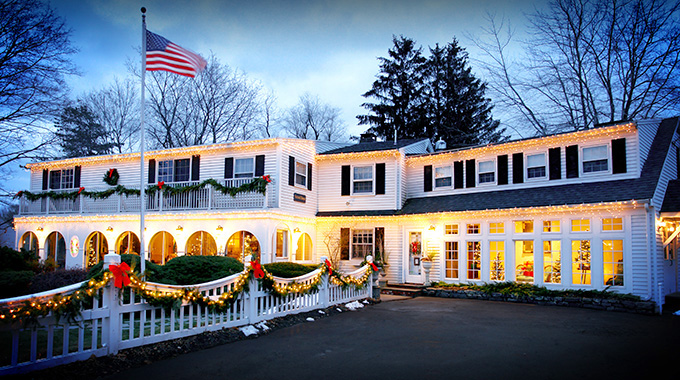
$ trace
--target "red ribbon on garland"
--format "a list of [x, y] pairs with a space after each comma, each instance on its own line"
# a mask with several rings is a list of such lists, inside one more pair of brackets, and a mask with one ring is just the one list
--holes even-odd
[[265, 275], [261, 265], [258, 260], [255, 260], [251, 262], [252, 267], [254, 272], [254, 276], [256, 279], [260, 279], [264, 277], [264, 275]]
[[159, 181], [157, 185], [158, 185], [159, 190], [162, 190], [162, 188], [164, 185], [164, 181]]
[[326, 258], [325, 263], [329, 272], [329, 275], [332, 275], [333, 271], [332, 266], [329, 260], [327, 259]]
[[109, 178], [111, 178], [113, 173], [114, 169], [110, 169], [108, 175]]
[[84, 187], [80, 187], [78, 191], [78, 195], [79, 194], [85, 189]]
[[370, 264], [374, 272], [377, 272], [378, 270], [377, 266], [372, 262]]
[[271, 177], [268, 175], [264, 175], [262, 178], [268, 183], [272, 182], [271, 181]]
[[120, 288], [124, 286], [128, 286], [131, 282], [128, 273], [131, 269], [127, 263], [124, 262], [119, 265], [109, 265], [109, 270], [113, 273], [115, 282], [114, 283], [115, 287]]

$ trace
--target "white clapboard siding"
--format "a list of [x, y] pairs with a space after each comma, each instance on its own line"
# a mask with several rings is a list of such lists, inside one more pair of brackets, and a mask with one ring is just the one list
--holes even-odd
[[[315, 142], [308, 140], [294, 140], [290, 139], [281, 144], [280, 153], [278, 157], [279, 177], [278, 185], [279, 197], [279, 206], [282, 211], [289, 213], [311, 217], [316, 215], [317, 209], [317, 196], [319, 187], [318, 166], [315, 159], [316, 153]], [[292, 156], [297, 160], [306, 164], [312, 163], [312, 190], [299, 185], [291, 186], [289, 183], [289, 157]], [[299, 194], [305, 196], [305, 202], [294, 201], [294, 194]]]
[[650, 285], [651, 261], [649, 255], [650, 245], [650, 241], [656, 238], [647, 235], [653, 233], [653, 227], [649, 227], [646, 213], [642, 212], [631, 216], [631, 242], [632, 293], [639, 295], [644, 298], [650, 296]]

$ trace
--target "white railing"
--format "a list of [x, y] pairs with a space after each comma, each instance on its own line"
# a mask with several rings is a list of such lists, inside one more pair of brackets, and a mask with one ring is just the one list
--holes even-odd
[[[205, 306], [185, 302], [179, 308], [171, 309], [150, 305], [130, 288], [121, 291], [114, 287], [112, 281], [100, 290], [91, 307], [82, 311], [81, 315], [74, 320], [56, 320], [54, 314], [39, 318], [36, 324], [28, 327], [17, 324], [0, 324], [0, 333], [2, 344], [0, 348], [0, 376], [27, 372], [86, 359], [93, 355], [102, 356], [116, 353], [120, 350], [226, 328], [249, 325], [277, 317], [323, 308], [341, 303], [372, 297], [372, 282], [370, 278], [363, 288], [343, 287], [330, 283], [328, 275], [324, 273], [317, 289], [306, 293], [292, 293], [284, 297], [275, 296], [262, 289], [258, 280], [252, 279], [249, 285], [250, 291], [242, 292], [227, 312], [218, 313], [210, 310]], [[233, 290], [241, 272], [228, 277], [210, 282], [191, 286], [206, 297], [217, 299], [222, 294]], [[53, 291], [0, 301], [0, 308], [10, 308], [29, 302], [47, 301], [57, 295], [68, 295], [78, 291], [82, 283]], [[273, 278], [277, 284], [284, 285], [294, 281], [298, 284], [308, 284], [321, 273], [319, 269], [294, 279]], [[188, 287], [149, 283], [145, 289], [171, 292]], [[364, 275], [369, 269], [367, 265], [349, 274], [358, 278]]]
[[[267, 186], [266, 195], [255, 192], [240, 193], [233, 196], [216, 191], [213, 187], [209, 185], [203, 188], [173, 195], [159, 191], [147, 197], [146, 210], [159, 212], [168, 211], [201, 210], [229, 210], [260, 209], [277, 206], [274, 192], [275, 186]], [[30, 201], [24, 195], [20, 199], [19, 215], [70, 214], [78, 213], [93, 214], [138, 213], [140, 209], [140, 197], [135, 195], [114, 194], [105, 199], [95, 199], [79, 195], [75, 200], [46, 198]], [[222, 185], [230, 187], [238, 187], [252, 181], [252, 178], [218, 180]], [[197, 184], [198, 182], [167, 183], [168, 186], [175, 187]], [[88, 189], [88, 191], [101, 191], [107, 188], [100, 189]]]

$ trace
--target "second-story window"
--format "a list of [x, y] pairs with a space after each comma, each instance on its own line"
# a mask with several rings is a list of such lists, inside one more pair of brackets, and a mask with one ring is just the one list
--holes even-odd
[[527, 155], [527, 179], [538, 178], [542, 178], [546, 177], [546, 157], [544, 153]]
[[307, 165], [304, 163], [296, 160], [295, 165], [295, 181], [296, 185], [299, 185], [305, 187], [307, 186]]
[[494, 161], [479, 161], [479, 166], [478, 183], [481, 184], [487, 183], [491, 183], [495, 182], [495, 168]]
[[177, 160], [167, 160], [158, 162], [158, 181], [169, 182], [184, 182], [189, 181], [190, 175], [190, 159], [179, 159]]
[[450, 187], [452, 183], [452, 170], [451, 166], [445, 166], [441, 167], [435, 167], [435, 188], [442, 187]]
[[353, 169], [353, 193], [357, 194], [368, 193], [373, 193], [373, 166], [354, 166]]
[[64, 169], [60, 170], [53, 170], [49, 172], [49, 182], [50, 180], [49, 189], [67, 189], [74, 188], [74, 169]]
[[250, 178], [254, 177], [254, 158], [238, 158], [234, 160], [234, 178]]
[[606, 145], [600, 145], [602, 146], [587, 147], [583, 148], [582, 154], [583, 158], [583, 173], [588, 173], [604, 171], [608, 171], [608, 150]]

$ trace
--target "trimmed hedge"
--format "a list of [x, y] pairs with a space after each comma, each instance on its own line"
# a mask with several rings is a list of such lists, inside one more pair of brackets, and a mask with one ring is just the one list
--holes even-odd
[[552, 290], [545, 287], [532, 284], [510, 282], [486, 283], [481, 285], [473, 284], [451, 284], [440, 281], [432, 283], [432, 287], [438, 288], [458, 290], [470, 290], [479, 291], [488, 294], [498, 293], [504, 295], [520, 296], [543, 297], [575, 297], [586, 298], [613, 299], [631, 301], [641, 301], [640, 297], [635, 295], [622, 293], [609, 292], [607, 287], [603, 291], [595, 290], [580, 290], [576, 289]]
[[0, 271], [26, 271], [30, 270], [35, 271], [38, 267], [38, 255], [25, 250], [17, 251], [7, 246], [0, 246]]
[[160, 271], [155, 275], [158, 277], [150, 277], [149, 280], [152, 281], [176, 285], [188, 285], [201, 283], [210, 281], [229, 276], [243, 271], [244, 265], [236, 259], [230, 257], [218, 256], [183, 256], [174, 258], [167, 262], [164, 266], [160, 266]]
[[8, 298], [28, 294], [28, 289], [32, 280], [35, 275], [33, 271], [29, 270], [18, 271], [4, 270], [0, 272], [0, 298]]
[[292, 278], [304, 275], [313, 271], [319, 267], [318, 265], [301, 264], [289, 262], [279, 262], [275, 263], [271, 263], [262, 265], [266, 270], [274, 276], [278, 277], [287, 278]]

